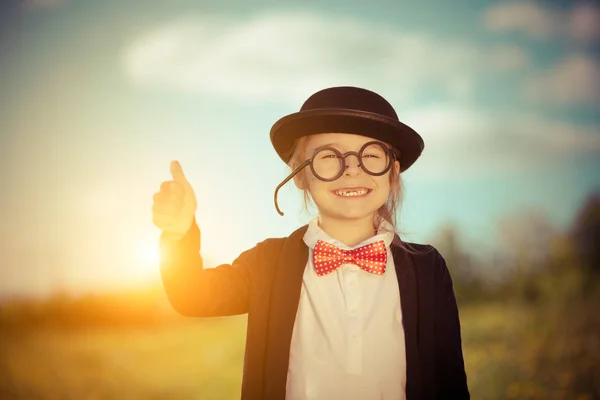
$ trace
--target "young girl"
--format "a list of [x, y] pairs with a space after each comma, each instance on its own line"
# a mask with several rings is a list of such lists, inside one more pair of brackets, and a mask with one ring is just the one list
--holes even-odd
[[197, 205], [194, 192], [176, 161], [171, 164], [172, 181], [163, 182], [159, 192], [154, 195], [153, 218], [160, 230], [161, 274], [166, 293], [174, 309], [185, 316], [206, 317], [249, 314], [241, 399], [297, 400], [304, 399], [385, 399], [469, 399], [462, 350], [459, 316], [451, 279], [443, 256], [433, 246], [403, 242], [396, 233], [395, 212], [400, 200], [400, 175], [418, 159], [424, 148], [423, 140], [414, 130], [400, 122], [392, 106], [377, 93], [354, 87], [334, 87], [317, 92], [306, 101], [300, 110], [277, 121], [271, 129], [271, 142], [280, 157], [293, 171], [275, 190], [275, 208], [282, 215], [277, 203], [277, 190], [291, 179], [304, 194], [305, 202], [311, 197], [318, 210], [318, 216], [286, 237], [266, 239], [240, 255], [232, 264], [204, 269], [200, 249], [200, 231], [194, 217]]

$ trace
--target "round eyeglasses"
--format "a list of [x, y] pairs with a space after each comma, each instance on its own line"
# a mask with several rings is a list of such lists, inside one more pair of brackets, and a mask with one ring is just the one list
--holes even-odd
[[279, 214], [283, 216], [283, 212], [279, 209], [277, 201], [277, 194], [280, 188], [284, 185], [305, 167], [309, 166], [313, 175], [319, 180], [328, 182], [337, 180], [342, 176], [348, 167], [346, 163], [346, 158], [351, 155], [357, 156], [358, 162], [358, 166], [369, 175], [375, 176], [379, 176], [383, 175], [389, 171], [397, 157], [395, 152], [383, 143], [378, 141], [372, 141], [364, 144], [358, 152], [352, 151], [341, 153], [338, 149], [328, 146], [323, 146], [316, 149], [310, 159], [306, 160], [301, 164], [285, 179], [276, 187], [274, 198], [276, 210]]

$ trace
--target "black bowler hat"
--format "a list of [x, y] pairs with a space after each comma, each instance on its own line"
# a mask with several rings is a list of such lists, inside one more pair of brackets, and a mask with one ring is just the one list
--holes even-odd
[[342, 133], [357, 134], [369, 137], [389, 143], [399, 154], [401, 172], [406, 171], [420, 156], [424, 148], [424, 142], [421, 136], [414, 130], [399, 120], [395, 111], [388, 101], [378, 94], [365, 89], [345, 86], [328, 88], [311, 95], [304, 103], [299, 112], [293, 113], [278, 120], [272, 127], [270, 133], [270, 139], [277, 153], [284, 162], [288, 163], [292, 155], [291, 151], [294, 141], [304, 136], [321, 133]]

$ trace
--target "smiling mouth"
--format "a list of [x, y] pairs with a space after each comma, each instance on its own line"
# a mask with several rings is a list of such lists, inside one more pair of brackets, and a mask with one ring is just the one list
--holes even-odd
[[348, 188], [346, 189], [341, 189], [333, 191], [333, 192], [336, 196], [343, 197], [361, 197], [365, 196], [370, 193], [373, 189], [361, 188]]

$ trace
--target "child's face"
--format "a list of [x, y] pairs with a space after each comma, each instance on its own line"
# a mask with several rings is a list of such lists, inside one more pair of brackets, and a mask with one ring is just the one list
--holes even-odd
[[[332, 182], [325, 182], [317, 179], [309, 168], [303, 169], [304, 179], [298, 174], [294, 179], [297, 187], [301, 189], [307, 188], [322, 217], [332, 217], [338, 219], [358, 219], [370, 216], [386, 203], [390, 192], [390, 173], [398, 174], [400, 166], [397, 160], [389, 172], [381, 176], [373, 176], [363, 171], [358, 165], [358, 158], [352, 155], [346, 158], [347, 168], [343, 176]], [[308, 136], [304, 159], [309, 159], [313, 154], [315, 149], [321, 146], [328, 145], [337, 149], [343, 153], [350, 151], [359, 151], [364, 144], [374, 140], [373, 138], [351, 134], [328, 133]], [[364, 188], [370, 191], [365, 195], [361, 196], [343, 197], [335, 192], [345, 188]]]

